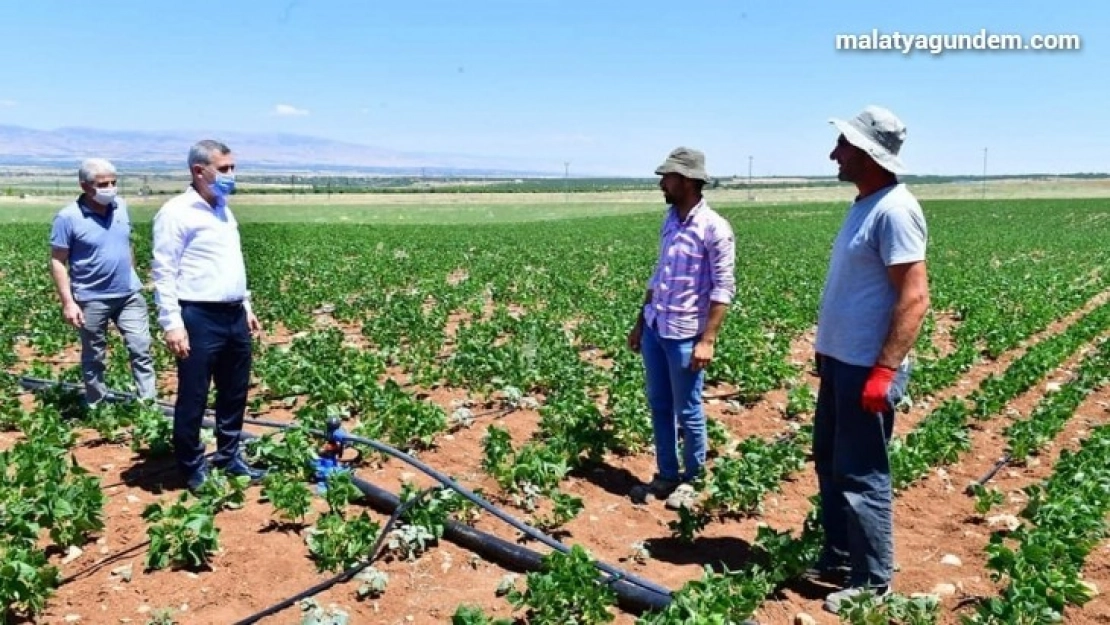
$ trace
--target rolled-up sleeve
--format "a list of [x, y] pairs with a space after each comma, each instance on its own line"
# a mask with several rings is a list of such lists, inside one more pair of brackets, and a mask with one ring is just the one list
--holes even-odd
[[184, 245], [184, 230], [181, 223], [170, 213], [161, 210], [154, 220], [153, 229], [153, 247], [152, 276], [154, 284], [154, 298], [158, 311], [158, 321], [164, 332], [184, 327], [177, 295], [177, 277], [179, 272], [180, 260]]
[[711, 267], [710, 273], [712, 282], [712, 286], [709, 296], [712, 302], [730, 304], [735, 296], [735, 243], [733, 230], [726, 220], [720, 219], [709, 229], [706, 243]]

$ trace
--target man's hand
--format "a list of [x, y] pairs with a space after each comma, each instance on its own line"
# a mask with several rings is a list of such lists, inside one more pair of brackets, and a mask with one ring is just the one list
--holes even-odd
[[188, 357], [190, 352], [189, 338], [184, 328], [170, 330], [165, 333], [165, 341], [168, 348], [177, 358], [184, 359]]
[[866, 411], [874, 413], [882, 413], [891, 408], [887, 396], [891, 385], [896, 375], [896, 370], [882, 365], [877, 365], [872, 368], [864, 386], [862, 398], [862, 406]]
[[84, 326], [85, 320], [82, 309], [75, 302], [71, 302], [63, 306], [63, 314], [65, 321], [75, 328], [80, 329]]
[[695, 344], [691, 360], [690, 366], [693, 371], [700, 371], [709, 365], [714, 356], [714, 341], [708, 340], [703, 338]]
[[247, 316], [248, 327], [251, 333], [255, 335], [262, 331], [262, 326], [260, 322], [254, 313], [250, 311]]
[[642, 320], [638, 320], [628, 335], [627, 342], [629, 349], [635, 353], [639, 353], [641, 349], [642, 332], [643, 328]]

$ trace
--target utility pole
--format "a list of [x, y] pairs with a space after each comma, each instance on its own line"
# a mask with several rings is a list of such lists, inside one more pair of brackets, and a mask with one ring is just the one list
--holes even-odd
[[752, 169], [753, 161], [754, 157], [750, 155], [748, 161], [749, 159], [748, 176], [748, 200], [753, 202], [754, 196], [754, 191], [752, 185], [753, 181], [752, 176]]
[[983, 165], [982, 188], [982, 197], [984, 200], [986, 196], [987, 176], [987, 164], [988, 148], [984, 146], [983, 155]]
[[570, 161], [564, 161], [564, 202], [569, 202], [569, 169]]

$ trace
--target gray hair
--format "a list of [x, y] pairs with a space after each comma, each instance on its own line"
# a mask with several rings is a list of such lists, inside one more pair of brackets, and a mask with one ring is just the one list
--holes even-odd
[[117, 171], [113, 164], [106, 159], [98, 158], [91, 158], [82, 162], [78, 172], [79, 182], [84, 183], [94, 183], [99, 175], [116, 175]]
[[188, 155], [188, 166], [191, 170], [194, 165], [209, 165], [212, 161], [212, 157], [216, 154], [225, 155], [230, 153], [231, 149], [226, 145], [218, 141], [212, 140], [201, 140], [192, 146]]

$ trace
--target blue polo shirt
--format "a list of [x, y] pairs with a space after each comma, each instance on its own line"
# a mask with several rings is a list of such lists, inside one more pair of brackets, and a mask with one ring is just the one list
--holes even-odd
[[69, 272], [74, 299], [80, 302], [129, 296], [141, 289], [141, 282], [132, 264], [131, 239], [132, 226], [126, 203], [118, 198], [103, 217], [87, 206], [83, 196], [59, 211], [54, 218], [50, 240], [52, 248], [69, 250]]

